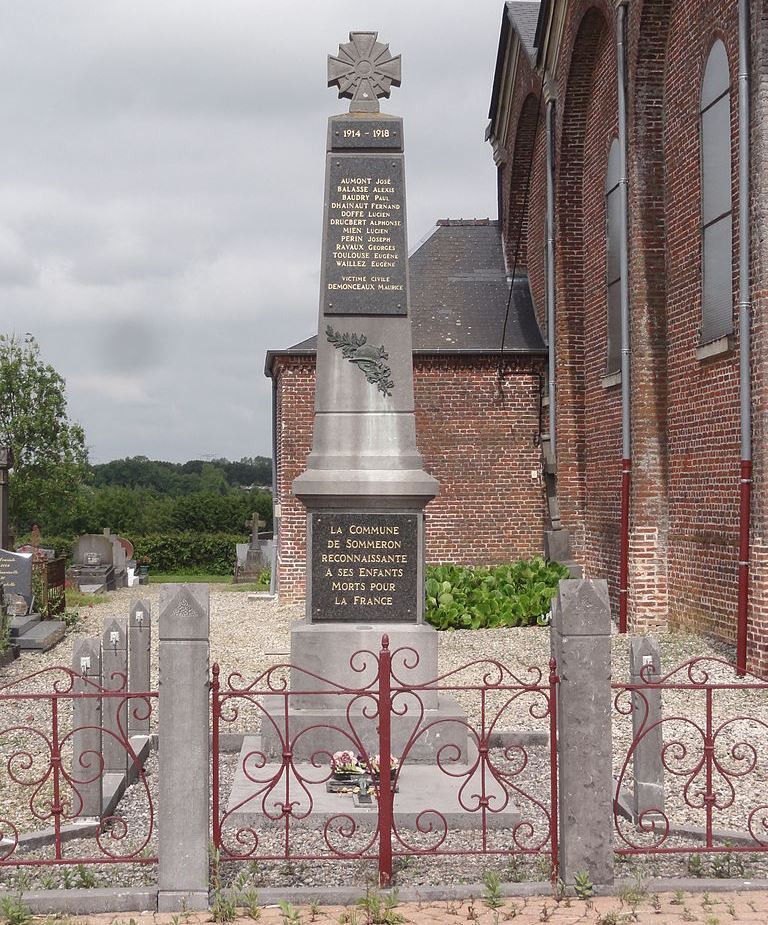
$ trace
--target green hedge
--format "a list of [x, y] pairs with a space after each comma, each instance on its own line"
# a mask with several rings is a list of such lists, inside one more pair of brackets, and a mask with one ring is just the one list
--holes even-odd
[[208, 533], [179, 532], [173, 533], [153, 534], [132, 538], [136, 558], [149, 557], [150, 571], [170, 573], [233, 574], [236, 557], [235, 544], [249, 541], [247, 535], [224, 533]]
[[428, 567], [426, 587], [426, 620], [438, 630], [525, 626], [545, 623], [553, 597], [557, 592], [559, 580], [568, 576], [568, 569], [558, 563], [536, 557], [529, 560], [496, 567], [464, 567], [448, 564]]
[[[233, 574], [236, 557], [235, 544], [249, 541], [246, 534], [222, 533], [199, 533], [190, 531], [154, 533], [138, 536], [131, 534], [125, 535], [133, 544], [136, 558], [148, 556], [150, 560], [150, 569], [157, 572], [212, 574], [228, 575]], [[72, 546], [75, 538], [63, 536], [41, 537], [41, 545], [46, 548], [53, 548], [58, 555], [65, 555], [70, 559]], [[17, 545], [31, 541], [28, 536], [18, 539]]]

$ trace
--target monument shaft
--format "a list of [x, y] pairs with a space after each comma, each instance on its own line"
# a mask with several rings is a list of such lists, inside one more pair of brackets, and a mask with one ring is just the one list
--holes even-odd
[[[351, 77], [345, 85], [332, 77], [353, 99], [353, 112], [329, 118], [326, 160], [326, 183], [317, 354], [315, 416], [312, 448], [306, 470], [292, 486], [308, 510], [307, 615], [310, 622], [420, 622], [423, 617], [424, 556], [423, 507], [437, 494], [438, 482], [425, 472], [416, 444], [407, 253], [405, 182], [402, 119], [378, 112], [378, 101], [369, 96], [378, 79], [399, 83], [399, 59], [390, 58], [387, 47], [375, 42], [375, 33], [352, 33], [344, 55]], [[358, 45], [370, 58], [374, 49], [386, 63], [387, 74], [370, 76], [365, 55], [355, 64]], [[357, 65], [365, 76], [357, 86], [352, 69]], [[328, 75], [336, 75], [339, 59], [332, 58]]]

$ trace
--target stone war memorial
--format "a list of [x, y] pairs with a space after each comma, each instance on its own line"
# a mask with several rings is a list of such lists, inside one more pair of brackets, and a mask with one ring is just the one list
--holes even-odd
[[317, 385], [312, 449], [306, 470], [294, 481], [293, 492], [306, 505], [308, 522], [306, 621], [292, 632], [290, 661], [335, 682], [348, 680], [350, 659], [358, 650], [378, 651], [383, 634], [389, 634], [393, 648], [409, 646], [418, 651], [424, 677], [436, 676], [437, 644], [435, 631], [423, 623], [424, 551], [424, 507], [440, 490], [436, 480], [425, 471], [416, 444], [408, 277], [403, 119], [380, 112], [379, 100], [400, 84], [401, 62], [373, 32], [355, 32], [328, 61], [328, 84], [350, 101], [348, 113], [332, 116], [328, 122], [318, 334]]

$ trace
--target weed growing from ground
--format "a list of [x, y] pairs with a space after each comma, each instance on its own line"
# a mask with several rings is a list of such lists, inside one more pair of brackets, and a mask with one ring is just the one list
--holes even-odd
[[591, 881], [588, 871], [578, 871], [574, 877], [574, 889], [577, 897], [582, 900], [586, 900], [594, 894], [594, 887]]
[[88, 889], [96, 888], [98, 884], [97, 879], [93, 871], [87, 868], [82, 864], [77, 864], [75, 871], [77, 888]]
[[397, 925], [405, 921], [404, 917], [395, 910], [398, 903], [398, 895], [395, 891], [383, 897], [378, 891], [368, 888], [365, 895], [357, 901], [357, 905], [365, 915], [365, 925]]
[[497, 910], [501, 908], [504, 902], [501, 891], [501, 879], [498, 873], [494, 871], [486, 871], [483, 877], [484, 887], [485, 887], [482, 898], [485, 905], [492, 910]]
[[302, 921], [299, 911], [290, 903], [285, 900], [281, 900], [277, 903], [280, 909], [283, 925], [301, 925]]
[[0, 915], [6, 925], [31, 925], [32, 921], [32, 915], [28, 907], [22, 900], [21, 891], [19, 891], [17, 895], [0, 897]]

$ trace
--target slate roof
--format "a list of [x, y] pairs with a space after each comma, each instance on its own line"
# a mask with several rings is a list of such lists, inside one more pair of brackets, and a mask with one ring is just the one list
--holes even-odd
[[[447, 219], [438, 221], [431, 233], [415, 248], [409, 259], [411, 314], [414, 353], [439, 354], [498, 353], [510, 290], [505, 267], [499, 222], [486, 219]], [[527, 275], [517, 272], [505, 339], [505, 353], [541, 354], [547, 352], [534, 313]], [[270, 375], [274, 357], [281, 355], [315, 354], [316, 336], [304, 340], [288, 349], [267, 352], [265, 374]]]
[[[493, 131], [502, 88], [501, 84], [508, 47], [512, 32], [516, 32], [519, 36], [524, 50], [532, 64], [536, 64], [539, 14], [542, 4], [528, 0], [508, 0], [503, 11], [488, 117], [491, 121], [488, 131]], [[541, 0], [546, 6], [547, 0]]]
[[529, 0], [509, 0], [506, 4], [507, 15], [513, 27], [518, 34], [531, 62], [534, 63], [536, 58], [535, 45], [535, 40], [540, 6], [540, 2], [529, 2]]

